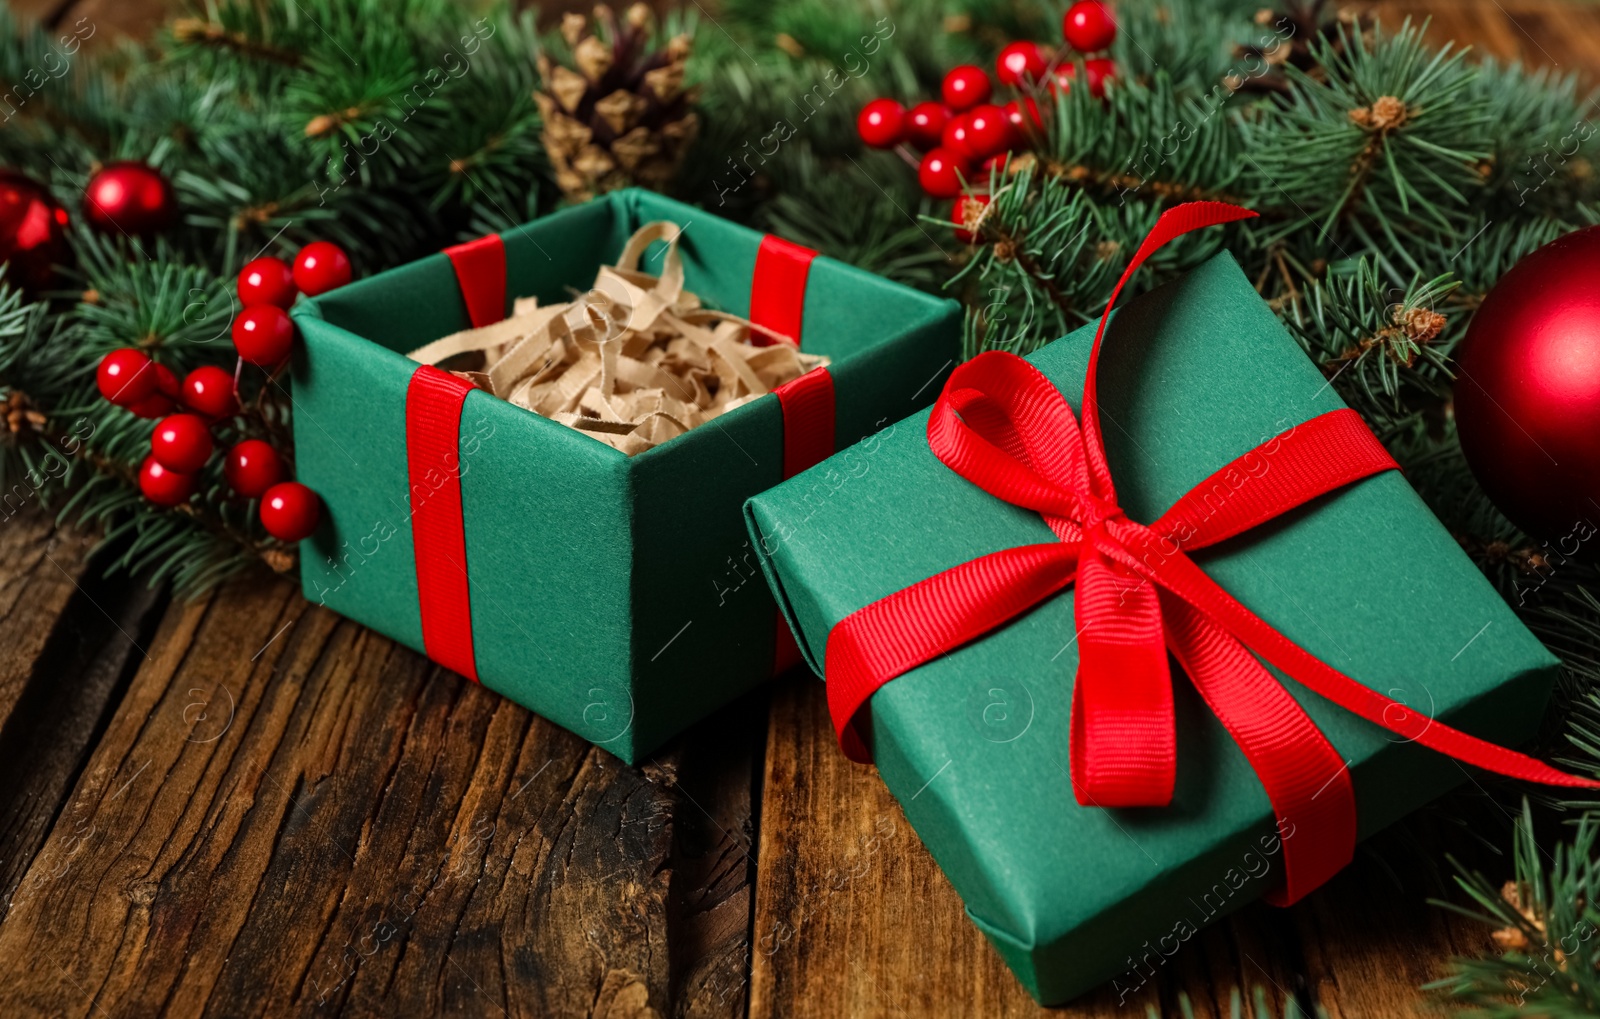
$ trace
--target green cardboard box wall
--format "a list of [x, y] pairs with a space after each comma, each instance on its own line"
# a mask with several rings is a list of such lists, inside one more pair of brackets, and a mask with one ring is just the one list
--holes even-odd
[[[1270, 803], [1245, 758], [1174, 666], [1178, 719], [1178, 781], [1171, 808], [1104, 810], [1077, 805], [1069, 781], [1069, 711], [1077, 661], [1072, 589], [1013, 622], [884, 686], [870, 701], [870, 739], [879, 772], [978, 924], [1031, 993], [1047, 1004], [1060, 1003], [1108, 980], [1125, 992], [1144, 984], [1203, 924], [1262, 895], [1282, 876]], [[1196, 562], [1249, 609], [1328, 664], [1435, 719], [1510, 747], [1533, 736], [1558, 663], [1521, 624], [1398, 473], [1387, 470], [1196, 555]], [[1102, 353], [1098, 388], [1107, 452], [1121, 504], [1132, 520], [1150, 521], [1217, 469], [1281, 431], [1342, 404], [1227, 255], [1221, 255], [1180, 280], [1127, 304], [1114, 318]], [[1057, 540], [1038, 514], [1004, 503], [958, 477], [928, 449], [925, 410], [748, 502], [752, 535], [765, 543], [763, 565], [812, 667], [819, 668], [831, 627], [858, 609], [948, 567], [1001, 548]], [[1284, 682], [1350, 765], [1363, 838], [1466, 778], [1464, 768], [1346, 712], [1291, 681]], [[1029, 357], [1078, 410], [1094, 327], [1088, 326]]]
[[[472, 642], [479, 681], [632, 762], [693, 721], [772, 675], [778, 623], [739, 514], [742, 501], [782, 478], [783, 417], [776, 397], [763, 398], [631, 459], [587, 435], [477, 391], [467, 395], [460, 422], [460, 484]], [[408, 485], [406, 399], [415, 364], [403, 353], [471, 324], [451, 260], [442, 252], [302, 303], [293, 312], [302, 337], [292, 366], [297, 477], [320, 494], [326, 509], [320, 531], [301, 545], [304, 595], [420, 651], [424, 651]], [[958, 354], [960, 308], [826, 258], [813, 260], [804, 296], [802, 348], [832, 357], [837, 449], [931, 401]], [[679, 224], [687, 287], [715, 307], [746, 316], [761, 234], [648, 192], [629, 190], [562, 211], [503, 234], [508, 298], [533, 294], [546, 304], [584, 293], [639, 226], [659, 219]], [[642, 267], [655, 272], [663, 247], [658, 244]]]

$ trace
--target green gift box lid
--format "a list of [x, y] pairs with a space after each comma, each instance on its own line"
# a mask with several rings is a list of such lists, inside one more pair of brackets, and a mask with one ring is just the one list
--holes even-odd
[[[633, 763], [689, 724], [772, 675], [780, 622], [761, 577], [740, 513], [743, 501], [783, 477], [783, 414], [776, 396], [763, 397], [632, 458], [590, 436], [475, 390], [462, 405], [459, 435], [460, 494], [475, 663], [479, 681]], [[404, 353], [472, 324], [450, 257], [442, 252], [300, 303], [292, 312], [302, 338], [292, 364], [297, 477], [320, 495], [326, 508], [319, 531], [301, 545], [302, 584], [306, 597], [424, 652], [407, 461], [407, 392], [416, 365]], [[960, 307], [824, 257], [811, 261], [804, 295], [802, 349], [831, 356], [837, 449], [932, 401], [959, 352]], [[686, 287], [714, 307], [747, 317], [762, 234], [647, 191], [626, 189], [503, 233], [507, 303], [522, 295], [562, 303], [586, 292], [639, 226], [662, 219], [678, 224]], [[656, 243], [640, 268], [657, 273], [666, 246]]]
[[[1200, 926], [1262, 895], [1281, 880], [1281, 846], [1268, 797], [1242, 754], [1173, 664], [1178, 721], [1178, 782], [1169, 808], [1103, 809], [1078, 805], [1069, 780], [1068, 731], [1077, 663], [1071, 589], [1007, 625], [882, 687], [870, 700], [869, 740], [881, 776], [981, 928], [1030, 992], [1046, 1005], [1062, 1002], [1106, 981], [1129, 994], [1150, 979]], [[1193, 557], [1211, 576], [1261, 618], [1325, 662], [1413, 710], [1505, 746], [1534, 735], [1559, 665], [1515, 616], [1396, 470], [1350, 485]], [[1210, 474], [1273, 436], [1343, 404], [1227, 255], [1223, 253], [1178, 280], [1125, 304], [1108, 327], [1099, 370], [1100, 414], [1119, 501], [1131, 520], [1151, 521]], [[820, 673], [830, 628], [852, 612], [942, 570], [1001, 548], [1056, 540], [1039, 515], [996, 499], [954, 474], [928, 449], [926, 409], [747, 502], [746, 516], [767, 577], [809, 663]], [[1364, 720], [1278, 675], [1351, 768], [1363, 838], [1468, 777], [1463, 767]], [[1089, 325], [1029, 357], [1078, 410], [1095, 325]]]

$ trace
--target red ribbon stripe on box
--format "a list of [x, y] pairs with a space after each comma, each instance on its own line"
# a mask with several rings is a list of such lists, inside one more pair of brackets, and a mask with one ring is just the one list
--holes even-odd
[[[1080, 421], [1048, 379], [1024, 359], [1000, 351], [982, 354], [954, 370], [928, 420], [929, 447], [948, 468], [999, 499], [1039, 512], [1059, 540], [986, 554], [906, 588], [847, 616], [828, 635], [825, 668], [830, 709], [843, 751], [856, 761], [869, 758], [860, 728], [871, 694], [891, 680], [984, 635], [1073, 585], [1079, 661], [1071, 705], [1070, 773], [1078, 803], [1098, 807], [1167, 806], [1172, 799], [1176, 770], [1176, 731], [1168, 651], [1247, 757], [1267, 792], [1285, 839], [1285, 885], [1267, 897], [1278, 905], [1294, 902], [1327, 880], [1351, 860], [1358, 825], [1348, 765], [1262, 661], [1365, 719], [1461, 761], [1516, 778], [1571, 787], [1600, 786], [1418, 715], [1319, 661], [1243, 606], [1200, 569], [1186, 553], [1240, 534], [1318, 496], [1397, 466], [1354, 411], [1343, 409], [1324, 414], [1271, 439], [1201, 483], [1152, 524], [1134, 523], [1119, 508], [1098, 422], [1096, 371], [1107, 320], [1125, 283], [1154, 251], [1186, 232], [1255, 215], [1224, 203], [1181, 204], [1164, 213], [1127, 268], [1108, 303], [1090, 354]], [[1230, 470], [1252, 478], [1220, 504], [1205, 497]]]

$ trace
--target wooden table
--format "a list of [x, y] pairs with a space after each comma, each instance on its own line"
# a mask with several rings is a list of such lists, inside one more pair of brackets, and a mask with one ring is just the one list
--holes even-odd
[[[644, 766], [633, 769], [530, 713], [303, 599], [289, 581], [256, 578], [186, 605], [132, 583], [103, 581], [86, 539], [25, 513], [0, 525], [0, 959], [0, 1016], [278, 1015], [709, 1017], [1003, 1017], [1041, 1015], [963, 914], [960, 903], [871, 769], [849, 765], [834, 748], [820, 683], [795, 675], [707, 720]], [[1262, 992], [1276, 1016], [1289, 997], [1336, 1017], [1394, 1017], [1436, 1010], [1418, 986], [1443, 974], [1449, 956], [1486, 950], [1487, 931], [1424, 903], [1452, 889], [1391, 841], [1380, 858], [1364, 852], [1350, 869], [1293, 910], [1252, 905], [1193, 940], [1125, 1004], [1107, 990], [1053, 1014], [1078, 1017], [1178, 1014], [1185, 995], [1199, 1016], [1227, 1015], [1233, 991]], [[1600, 66], [1600, 8], [1548, 0], [1439, 0], [1434, 34], [1483, 42], [1492, 52], [1594, 73]], [[113, 19], [140, 6], [84, 0], [38, 6]]]

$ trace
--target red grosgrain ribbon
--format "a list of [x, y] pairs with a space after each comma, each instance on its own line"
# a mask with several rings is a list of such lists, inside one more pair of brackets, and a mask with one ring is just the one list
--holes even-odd
[[855, 612], [833, 628], [827, 641], [826, 672], [830, 709], [843, 751], [854, 760], [869, 759], [860, 729], [865, 702], [886, 682], [984, 635], [1074, 584], [1079, 651], [1070, 730], [1071, 781], [1080, 804], [1104, 807], [1169, 805], [1177, 768], [1169, 650], [1249, 760], [1270, 798], [1284, 841], [1286, 882], [1268, 900], [1288, 905], [1317, 887], [1351, 860], [1358, 823], [1347, 765], [1262, 660], [1325, 698], [1406, 738], [1476, 766], [1521, 779], [1565, 786], [1600, 787], [1412, 712], [1316, 659], [1251, 612], [1207, 576], [1186, 554], [1264, 523], [1327, 492], [1397, 466], [1353, 410], [1336, 410], [1290, 429], [1225, 466], [1148, 526], [1129, 520], [1118, 505], [1098, 422], [1096, 371], [1106, 324], [1123, 286], [1150, 254], [1184, 232], [1256, 215], [1226, 204], [1199, 201], [1164, 212], [1119, 281], [1100, 324], [1088, 362], [1081, 427], [1061, 393], [1027, 361], [1005, 352], [986, 352], [954, 370], [929, 418], [929, 447], [954, 472], [1006, 502], [1039, 512], [1060, 541], [1005, 549], [946, 570]]
[[504, 243], [497, 234], [490, 235], [444, 249], [452, 264], [473, 327], [478, 328], [500, 321], [506, 317], [506, 257]]
[[[753, 324], [775, 336], [802, 344], [804, 306], [809, 270], [817, 252], [778, 237], [766, 235], [758, 250], [751, 291], [750, 317]], [[835, 451], [835, 398], [832, 375], [822, 366], [775, 389], [783, 416], [783, 479], [787, 479], [824, 460]], [[777, 616], [774, 674], [781, 673], [800, 662], [800, 652], [781, 613]]]
[[473, 385], [436, 367], [418, 366], [409, 383], [406, 407], [406, 443], [414, 552], [425, 653], [434, 661], [476, 682], [476, 674], [460, 480], [459, 435], [463, 404]]

